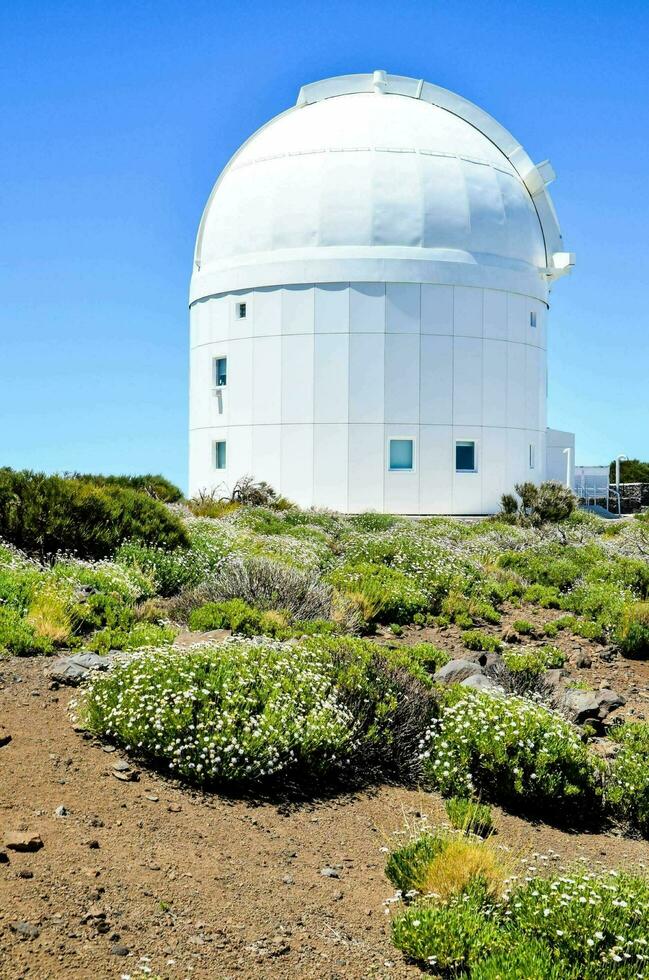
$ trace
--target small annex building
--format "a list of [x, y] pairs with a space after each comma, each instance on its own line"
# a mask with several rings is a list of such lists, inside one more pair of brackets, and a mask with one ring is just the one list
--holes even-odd
[[501, 494], [520, 482], [564, 474], [574, 462], [574, 437], [546, 429], [547, 374], [546, 360], [549, 296], [554, 281], [572, 268], [575, 258], [565, 250], [547, 186], [555, 176], [548, 162], [535, 165], [515, 139], [486, 112], [455, 94], [424, 81], [377, 72], [322, 80], [301, 88], [296, 105], [268, 122], [236, 152], [213, 187], [198, 230], [190, 295], [190, 492], [226, 486], [248, 473], [304, 507], [317, 506], [344, 512], [376, 511], [415, 514], [485, 514], [497, 511]]

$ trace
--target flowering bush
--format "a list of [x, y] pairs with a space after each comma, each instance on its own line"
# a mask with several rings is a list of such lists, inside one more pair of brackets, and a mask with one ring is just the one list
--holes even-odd
[[379, 622], [392, 623], [407, 623], [412, 621], [414, 615], [429, 608], [430, 600], [427, 594], [406, 574], [394, 568], [369, 562], [360, 562], [356, 564], [343, 566], [330, 573], [330, 581], [339, 590], [353, 595], [357, 593], [366, 599], [373, 610], [372, 619]]
[[445, 695], [445, 704], [438, 719], [433, 720], [420, 748], [425, 759], [425, 770], [433, 785], [445, 795], [482, 795], [502, 804], [511, 804], [548, 811], [560, 802], [562, 814], [569, 808], [587, 811], [599, 800], [601, 764], [582, 742], [579, 733], [574, 727], [546, 708], [517, 697], [495, 698], [462, 688], [451, 688]]
[[[473, 858], [477, 870], [445, 899], [435, 893], [423, 898], [417, 889], [402, 892], [407, 906], [393, 921], [393, 942], [402, 952], [434, 971], [491, 980], [519, 977], [528, 980], [607, 980], [611, 977], [630, 978], [643, 977], [649, 954], [646, 923], [649, 912], [649, 883], [645, 878], [610, 872], [593, 873], [584, 868], [546, 878], [533, 874], [521, 882], [511, 875], [500, 895], [490, 888], [484, 869], [492, 873], [493, 848], [475, 841], [470, 845], [476, 853], [484, 849], [483, 861]], [[390, 857], [386, 871], [391, 881], [410, 888], [412, 882], [411, 869], [419, 879], [425, 874], [426, 861], [432, 866], [440, 861], [439, 848], [430, 846], [435, 837], [426, 834]]]
[[612, 729], [611, 736], [619, 745], [620, 749], [612, 764], [610, 773], [605, 789], [609, 807], [613, 815], [626, 822], [649, 838], [649, 767], [647, 761], [649, 757], [649, 723], [628, 723]]
[[259, 781], [288, 771], [297, 776], [312, 776], [342, 765], [353, 745], [353, 718], [341, 701], [331, 675], [322, 669], [322, 659], [307, 648], [237, 643], [183, 653], [156, 651], [95, 676], [87, 693], [83, 710], [88, 728], [134, 751], [166, 765], [172, 773], [197, 783]]
[[520, 650], [506, 650], [503, 655], [503, 661], [510, 672], [533, 675], [543, 674], [546, 670], [561, 668], [565, 662], [565, 654], [556, 646], [546, 644], [539, 647], [531, 647]]

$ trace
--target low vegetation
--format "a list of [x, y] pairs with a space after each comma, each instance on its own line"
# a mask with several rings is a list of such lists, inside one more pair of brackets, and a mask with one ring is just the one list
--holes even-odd
[[[648, 907], [644, 879], [573, 871], [547, 878], [520, 875], [493, 840], [493, 804], [536, 818], [591, 823], [649, 837], [649, 725], [639, 721], [611, 728], [607, 762], [592, 746], [592, 730], [568, 722], [549, 682], [564, 676], [573, 635], [610, 646], [614, 656], [649, 657], [649, 530], [642, 520], [615, 526], [573, 510], [573, 499], [557, 485], [521, 486], [500, 516], [469, 525], [438, 517], [416, 521], [376, 513], [345, 516], [293, 507], [265, 485], [244, 479], [231, 494], [205, 494], [180, 506], [177, 489], [161, 478], [52, 477], [0, 469], [0, 656], [51, 655], [61, 650], [125, 651], [85, 687], [77, 708], [88, 729], [142, 760], [192, 784], [286, 792], [287, 785], [319, 786], [388, 780], [442, 793], [452, 830], [424, 833], [390, 855], [387, 873], [404, 902], [394, 922], [394, 942], [408, 957], [446, 977], [597, 977], [642, 975], [643, 953], [638, 915]], [[461, 683], [444, 688], [434, 677], [452, 655], [482, 671], [483, 691]], [[182, 630], [182, 649], [173, 642]]]

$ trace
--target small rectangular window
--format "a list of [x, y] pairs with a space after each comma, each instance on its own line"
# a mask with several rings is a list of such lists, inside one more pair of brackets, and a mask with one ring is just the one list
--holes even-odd
[[226, 441], [219, 441], [215, 443], [215, 469], [226, 469]]
[[537, 316], [536, 312], [531, 311], [533, 312], [530, 312], [530, 325], [533, 329], [537, 327]]
[[456, 444], [456, 472], [476, 472], [477, 469], [476, 464], [475, 441], [458, 441]]
[[227, 383], [227, 357], [219, 357], [214, 359], [214, 382], [216, 387], [224, 387]]
[[247, 314], [247, 305], [244, 301], [243, 303], [237, 303], [238, 314], [238, 318], [241, 319], [246, 318]]
[[411, 471], [414, 467], [414, 445], [412, 439], [390, 439], [389, 444], [389, 470]]
[[529, 468], [534, 470], [535, 466], [535, 448], [534, 444], [529, 444]]

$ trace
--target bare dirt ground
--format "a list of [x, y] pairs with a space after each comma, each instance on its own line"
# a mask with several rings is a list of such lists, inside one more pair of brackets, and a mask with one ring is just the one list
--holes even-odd
[[[4, 978], [141, 978], [141, 966], [168, 980], [179, 978], [308, 978], [348, 980], [416, 977], [420, 971], [404, 962], [390, 944], [389, 918], [383, 904], [393, 893], [383, 873], [386, 846], [422, 811], [435, 823], [445, 820], [441, 800], [433, 795], [389, 787], [287, 806], [198, 794], [143, 770], [137, 783], [116, 779], [112, 767], [121, 755], [73, 730], [66, 708], [75, 691], [48, 689], [43, 660], [11, 659], [0, 662], [0, 721], [13, 740], [0, 748], [0, 851], [5, 834], [22, 829], [41, 835], [44, 847], [33, 853], [6, 852], [9, 862], [0, 864], [0, 976]], [[533, 824], [495, 810], [499, 839], [540, 866], [583, 859], [594, 865], [640, 870], [649, 864], [649, 843], [609, 834], [570, 834], [544, 824]], [[54, 815], [61, 804], [69, 811], [64, 817]]]

